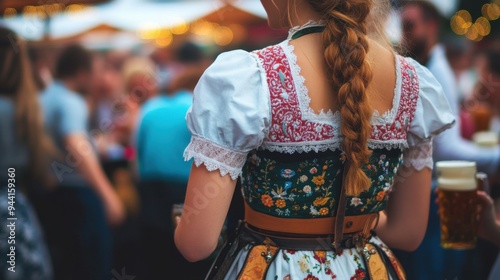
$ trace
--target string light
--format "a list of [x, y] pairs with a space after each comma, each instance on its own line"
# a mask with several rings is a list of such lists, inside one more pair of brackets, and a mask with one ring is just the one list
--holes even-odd
[[489, 35], [491, 31], [491, 25], [487, 18], [483, 17], [479, 17], [474, 24], [475, 25], [477, 30], [478, 30], [479, 35], [484, 36], [482, 37]]
[[499, 18], [500, 14], [500, 7], [496, 4], [484, 4], [482, 7], [481, 11], [483, 16], [484, 17], [489, 20], [496, 20]]
[[65, 12], [80, 12], [86, 9], [87, 7], [86, 5], [78, 4], [72, 4], [68, 6], [67, 6], [65, 10]]
[[199, 35], [210, 35], [219, 25], [216, 23], [212, 23], [204, 20], [200, 20], [198, 21], [193, 23], [191, 28], [191, 32], [194, 34]]
[[66, 7], [64, 3], [53, 3], [51, 4], [45, 4], [36, 6], [32, 5], [27, 5], [22, 8], [19, 12], [14, 8], [6, 8], [3, 14], [4, 18], [13, 17], [20, 15], [27, 17], [36, 17], [42, 19], [44, 19], [50, 16], [51, 17], [64, 11], [74, 12], [75, 11], [81, 11], [90, 7], [86, 5], [75, 4], [77, 5], [70, 5]]
[[171, 28], [171, 33], [175, 34], [176, 35], [180, 35], [184, 34], [189, 31], [189, 24], [185, 21], [182, 19], [178, 19], [176, 23], [172, 29]]
[[244, 26], [240, 24], [232, 23], [234, 24], [229, 24], [228, 26], [231, 30], [233, 34], [233, 42], [231, 43], [239, 43], [244, 41], [247, 37], [247, 32]]
[[494, 0], [490, 3], [483, 5], [481, 10], [482, 16], [477, 19], [473, 23], [471, 14], [465, 10], [461, 10], [455, 13], [455, 15], [451, 18], [450, 23], [451, 28], [454, 33], [458, 35], [465, 35], [465, 37], [473, 41], [480, 41], [491, 33], [491, 25], [490, 21], [498, 20], [500, 16], [500, 0]]
[[146, 23], [144, 26], [139, 29], [138, 34], [141, 39], [147, 40], [151, 40], [159, 38], [161, 31], [161, 30], [157, 24], [151, 23]]
[[[162, 28], [156, 24], [148, 23], [143, 26], [137, 31], [137, 35], [143, 40], [149, 41], [160, 47], [165, 47], [169, 46], [173, 43], [175, 35], [183, 35], [189, 32], [193, 35], [205, 38], [207, 42], [221, 46], [226, 46], [234, 43], [238, 43], [244, 40], [246, 36], [246, 29], [242, 26], [238, 24], [231, 24], [227, 26], [205, 20], [200, 20], [190, 23], [180, 18], [175, 20], [173, 27], [167, 28]], [[20, 15], [28, 17], [35, 17], [43, 19], [65, 12], [70, 13], [76, 13], [90, 8], [87, 5], [77, 4], [66, 5], [61, 3], [53, 3], [35, 6], [33, 5], [25, 5], [22, 10], [18, 12], [15, 8], [6, 8], [3, 14], [4, 18], [13, 17]], [[489, 13], [487, 18], [495, 14], [496, 10], [489, 8]], [[465, 21], [457, 17], [458, 25], [464, 26]], [[462, 28], [461, 32], [465, 35], [468, 29]], [[489, 29], [478, 29], [484, 34]]]
[[158, 47], [163, 48], [168, 46], [172, 44], [173, 40], [173, 36], [166, 38], [159, 38], [155, 40], [155, 45]]
[[29, 6], [25, 6], [22, 11], [23, 15], [28, 16], [36, 16], [37, 14], [37, 9], [36, 7], [32, 5], [27, 5]]
[[145, 24], [136, 34], [143, 40], [152, 42], [158, 47], [167, 47], [171, 45], [175, 39], [175, 35], [183, 35], [189, 32], [200, 40], [208, 44], [214, 44], [220, 46], [226, 46], [243, 41], [245, 37], [246, 31], [244, 27], [238, 24], [230, 24], [227, 26], [205, 20], [200, 20], [190, 23], [178, 18], [172, 28], [163, 28], [153, 23]]
[[214, 31], [213, 35], [213, 39], [216, 44], [220, 46], [226, 46], [230, 44], [233, 40], [234, 34], [233, 36], [233, 32], [229, 27], [223, 26], [218, 26]]
[[14, 17], [18, 14], [17, 13], [16, 9], [12, 8], [6, 8], [4, 11], [4, 17], [6, 18], [10, 17]]
[[452, 17], [451, 22], [451, 27], [454, 32], [459, 35], [465, 35], [470, 27], [472, 26], [472, 18], [469, 12], [465, 10], [460, 10]]

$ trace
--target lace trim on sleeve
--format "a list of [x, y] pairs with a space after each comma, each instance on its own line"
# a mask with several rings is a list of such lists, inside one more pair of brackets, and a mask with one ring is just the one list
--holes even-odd
[[232, 179], [236, 180], [240, 174], [243, 166], [245, 164], [248, 153], [244, 152], [238, 152], [218, 145], [211, 141], [193, 135], [190, 143], [184, 151], [184, 159], [187, 161], [194, 157], [194, 164], [198, 167], [203, 163], [209, 171], [219, 170], [221, 177], [229, 174]]
[[432, 148], [432, 139], [427, 139], [429, 140], [424, 141], [405, 150], [403, 155], [404, 167], [412, 167], [418, 171], [420, 171], [427, 167], [432, 170], [433, 169]]

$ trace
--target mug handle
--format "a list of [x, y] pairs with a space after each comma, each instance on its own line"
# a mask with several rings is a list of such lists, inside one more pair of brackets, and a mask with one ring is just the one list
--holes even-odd
[[478, 172], [476, 175], [477, 185], [477, 189], [481, 191], [485, 191], [488, 194], [490, 194], [490, 188], [489, 183], [488, 176], [486, 173], [482, 172]]

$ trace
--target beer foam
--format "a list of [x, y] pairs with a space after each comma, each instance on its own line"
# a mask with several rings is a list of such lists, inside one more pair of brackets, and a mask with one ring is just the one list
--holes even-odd
[[476, 163], [471, 161], [467, 161], [454, 160], [450, 161], [439, 161], [436, 163], [436, 167], [439, 168], [443, 168], [447, 169], [452, 168], [452, 169], [459, 168], [468, 168], [475, 167], [476, 165]]
[[436, 163], [436, 166], [438, 178], [438, 188], [443, 189], [449, 190], [464, 191], [468, 191], [473, 190], [477, 188], [476, 175], [476, 163], [468, 161], [441, 161]]
[[478, 132], [474, 134], [472, 138], [474, 142], [478, 145], [488, 147], [493, 147], [497, 145], [499, 141], [498, 140], [498, 134], [494, 132], [484, 131], [480, 132]]
[[471, 191], [476, 189], [477, 187], [477, 183], [475, 179], [474, 178], [470, 179], [460, 178], [459, 179], [453, 178], [438, 178], [438, 188], [443, 190], [458, 191]]

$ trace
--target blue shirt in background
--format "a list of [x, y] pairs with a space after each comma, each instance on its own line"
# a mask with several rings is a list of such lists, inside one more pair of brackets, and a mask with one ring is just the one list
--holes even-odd
[[161, 95], [146, 102], [141, 110], [137, 138], [137, 153], [139, 176], [142, 181], [156, 180], [175, 183], [186, 184], [188, 180], [191, 166], [191, 161], [185, 162], [183, 156], [184, 149], [189, 144], [191, 137], [186, 125], [185, 116], [192, 103], [192, 94], [187, 91], [181, 91], [172, 96]]
[[64, 84], [55, 81], [43, 91], [40, 97], [40, 101], [42, 108], [46, 131], [50, 135], [56, 146], [63, 154], [63, 159], [53, 161], [51, 165], [52, 169], [61, 185], [75, 187], [86, 187], [88, 184], [81, 174], [77, 173], [78, 160], [67, 156], [69, 152], [66, 147], [65, 138], [70, 135], [75, 134], [79, 134], [88, 135], [87, 131], [88, 127], [88, 109], [85, 100], [81, 95], [66, 88]]

